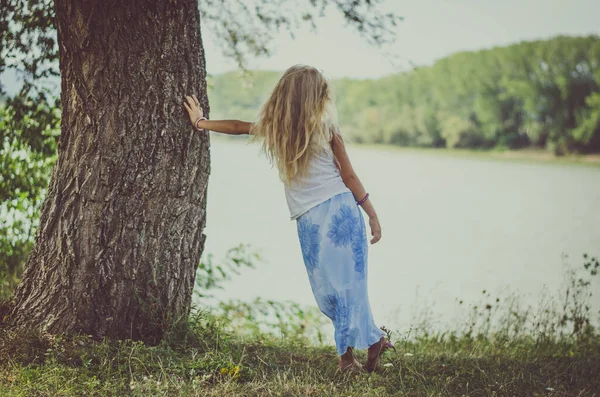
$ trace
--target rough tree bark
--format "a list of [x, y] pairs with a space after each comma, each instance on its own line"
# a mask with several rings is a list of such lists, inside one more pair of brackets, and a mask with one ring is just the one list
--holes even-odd
[[42, 210], [35, 246], [28, 259], [22, 281], [13, 298], [14, 306], [7, 320], [14, 326], [41, 329], [48, 332], [86, 333], [94, 337], [131, 338], [157, 344], [166, 328], [189, 313], [196, 269], [204, 246], [206, 195], [210, 163], [208, 134], [194, 131], [183, 104], [184, 96], [195, 93], [207, 111], [205, 62], [200, 31], [200, 17], [196, 0], [105, 0], [99, 1], [55, 0], [55, 9], [60, 58], [62, 117], [58, 156]]

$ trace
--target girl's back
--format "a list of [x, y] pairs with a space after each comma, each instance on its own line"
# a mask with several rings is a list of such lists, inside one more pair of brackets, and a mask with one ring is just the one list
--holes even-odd
[[308, 164], [308, 176], [302, 180], [293, 180], [291, 184], [285, 186], [285, 193], [291, 220], [294, 220], [311, 208], [338, 194], [350, 191], [341, 177], [339, 170], [335, 164], [334, 159], [333, 151], [329, 143], [313, 143], [314, 153]]

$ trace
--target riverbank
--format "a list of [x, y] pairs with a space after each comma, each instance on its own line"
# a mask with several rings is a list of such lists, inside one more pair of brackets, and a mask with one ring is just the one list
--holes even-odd
[[[15, 333], [0, 330], [0, 388], [3, 397], [22, 396], [158, 396], [425, 396], [594, 396], [600, 389], [600, 341], [596, 336], [572, 341], [568, 338], [540, 340], [525, 337], [508, 340], [501, 337], [442, 335], [423, 336], [415, 341], [394, 340], [397, 352], [386, 352], [381, 373], [340, 374], [337, 369], [334, 347], [316, 347], [298, 339], [279, 339], [266, 336], [250, 339], [241, 339], [225, 332], [213, 323], [197, 321], [190, 329], [155, 347], [132, 341], [111, 341], [95, 342], [84, 336], [70, 337]], [[364, 363], [364, 351], [357, 354]]]
[[573, 165], [580, 165], [596, 167], [600, 167], [600, 154], [574, 155], [557, 156], [552, 153], [545, 150], [539, 149], [501, 150], [481, 150], [461, 149], [404, 147], [385, 144], [350, 144], [357, 148], [368, 148], [372, 149], [403, 153], [416, 153], [430, 155], [452, 156], [457, 157], [476, 158], [484, 160], [517, 161], [518, 162], [543, 163]]

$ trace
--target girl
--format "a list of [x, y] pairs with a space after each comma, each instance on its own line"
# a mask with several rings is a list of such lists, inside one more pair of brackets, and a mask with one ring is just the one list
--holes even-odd
[[[262, 107], [256, 123], [233, 120], [206, 120], [195, 95], [187, 96], [185, 105], [192, 123], [198, 130], [209, 130], [229, 134], [251, 134], [251, 141], [262, 139], [262, 149], [277, 166], [284, 188], [291, 219], [296, 221], [302, 254], [312, 290], [319, 308], [333, 322], [336, 347], [339, 356], [339, 370], [363, 369], [369, 372], [379, 368], [379, 356], [393, 345], [384, 337], [385, 332], [377, 327], [373, 319], [367, 293], [367, 239], [364, 220], [360, 207], [368, 214], [373, 244], [381, 239], [381, 227], [372, 203], [351, 165], [337, 123], [333, 93], [327, 80], [315, 67], [296, 65], [289, 68], [278, 81], [270, 97]], [[353, 357], [353, 349], [368, 349], [367, 361], [364, 366]]]

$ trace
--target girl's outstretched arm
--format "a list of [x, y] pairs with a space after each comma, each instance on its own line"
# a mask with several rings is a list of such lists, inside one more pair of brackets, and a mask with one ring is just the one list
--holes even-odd
[[[346, 151], [344, 142], [340, 134], [334, 132], [331, 144], [334, 154], [339, 163], [340, 174], [344, 182], [353, 194], [355, 199], [357, 202], [363, 199], [366, 195], [366, 191], [353, 169]], [[372, 245], [381, 239], [381, 228], [377, 214], [369, 197], [367, 200], [362, 203], [362, 207], [369, 217], [369, 224], [373, 238], [371, 240]]]
[[[253, 123], [237, 120], [202, 120], [197, 123], [197, 127], [201, 129], [205, 129], [221, 133], [238, 135], [243, 134], [249, 134], [251, 128]], [[187, 103], [184, 101], [184, 105], [189, 114], [192, 125], [198, 118], [203, 117], [203, 111], [201, 107], [199, 107], [198, 101], [194, 94], [191, 96], [186, 96]]]
[[221, 133], [237, 135], [244, 134], [248, 134], [251, 127], [252, 123], [247, 122], [239, 120], [202, 120], [197, 123], [197, 126], [201, 129], [205, 129]]

